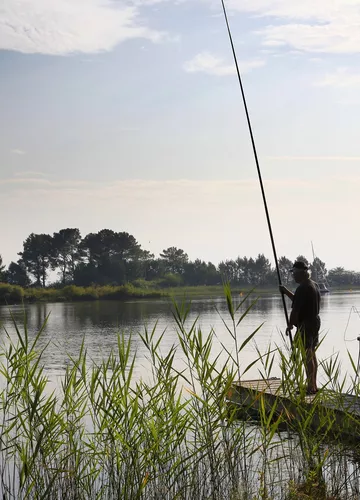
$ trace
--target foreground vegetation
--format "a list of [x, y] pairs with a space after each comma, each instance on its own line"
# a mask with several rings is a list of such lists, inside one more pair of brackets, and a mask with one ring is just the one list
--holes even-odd
[[356, 444], [350, 450], [337, 439], [331, 414], [323, 414], [315, 431], [311, 423], [317, 407], [328, 397], [328, 389], [345, 391], [336, 359], [321, 363], [326, 383], [310, 409], [303, 404], [303, 394], [296, 395], [294, 388], [304, 386], [300, 349], [291, 357], [286, 349], [270, 348], [259, 356], [260, 376], [269, 377], [275, 362], [281, 362], [284, 390], [288, 391], [299, 415], [283, 428], [287, 416], [267, 407], [261, 397], [259, 420], [255, 426], [251, 420], [237, 420], [237, 408], [230, 405], [227, 399], [234, 380], [244, 377], [252, 365], [243, 364], [244, 349], [256, 336], [258, 329], [246, 337], [241, 331], [241, 321], [254, 304], [247, 297], [238, 304], [233, 303], [230, 287], [225, 286], [229, 320], [224, 320], [234, 348], [230, 351], [223, 345], [224, 360], [214, 354], [215, 332], [205, 333], [194, 323], [189, 325], [187, 305], [175, 306], [174, 315], [179, 343], [162, 352], [164, 332], [145, 330], [140, 335], [151, 365], [151, 374], [140, 380], [134, 375], [137, 361], [132, 338], [119, 332], [117, 349], [98, 365], [90, 360], [84, 343], [77, 357], [69, 357], [59, 391], [50, 390], [42, 362], [43, 349], [39, 348], [42, 331], [31, 337], [25, 324], [23, 333], [16, 324], [1, 347], [0, 450], [0, 491], [3, 499], [143, 499], [174, 498], [223, 500], [274, 499], [347, 499], [359, 497], [359, 466], [356, 460]]

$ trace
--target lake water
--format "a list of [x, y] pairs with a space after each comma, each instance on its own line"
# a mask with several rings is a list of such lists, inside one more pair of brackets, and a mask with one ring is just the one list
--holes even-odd
[[[88, 353], [88, 357], [98, 362], [103, 357], [108, 355], [111, 349], [116, 349], [118, 330], [125, 332], [126, 336], [133, 335], [133, 349], [137, 351], [135, 377], [146, 377], [149, 372], [149, 363], [146, 356], [146, 352], [138, 333], [144, 331], [145, 324], [151, 330], [157, 322], [157, 330], [159, 334], [166, 329], [161, 347], [161, 352], [166, 353], [173, 344], [177, 344], [176, 325], [172, 315], [173, 305], [167, 300], [125, 302], [107, 301], [76, 303], [32, 304], [25, 307], [30, 338], [34, 336], [50, 312], [50, 316], [41, 340], [41, 345], [51, 342], [43, 358], [51, 384], [57, 385], [66, 366], [68, 355], [76, 356], [84, 338]], [[323, 297], [321, 313], [322, 325], [321, 332], [325, 339], [318, 351], [320, 360], [338, 353], [342, 364], [342, 373], [352, 368], [347, 353], [348, 349], [356, 362], [359, 348], [359, 344], [356, 339], [360, 334], [360, 317], [353, 308], [360, 308], [360, 292], [334, 293]], [[280, 330], [284, 331], [285, 322], [280, 295], [260, 297], [257, 303], [238, 328], [238, 335], [241, 342], [262, 323], [264, 324], [242, 353], [241, 360], [244, 368], [257, 357], [256, 346], [262, 353], [269, 344], [283, 345]], [[220, 297], [196, 299], [192, 301], [191, 311], [186, 324], [190, 325], [199, 315], [198, 324], [205, 335], [214, 328], [218, 339], [214, 342], [213, 357], [220, 353], [220, 360], [225, 358], [221, 342], [232, 350], [233, 340], [223, 324], [222, 317], [230, 323], [225, 300]], [[11, 336], [15, 335], [10, 315], [10, 309], [19, 324], [23, 324], [23, 306], [1, 306], [0, 311], [1, 333], [2, 339], [6, 342], [5, 327]], [[253, 378], [258, 376], [258, 369], [255, 365], [248, 373], [246, 377]], [[279, 369], [275, 366], [273, 376], [279, 375]], [[241, 297], [234, 297], [235, 303], [239, 303]], [[176, 362], [181, 364], [180, 353]]]

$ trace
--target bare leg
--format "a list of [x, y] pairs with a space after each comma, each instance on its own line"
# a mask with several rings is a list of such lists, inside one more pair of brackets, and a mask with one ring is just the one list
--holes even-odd
[[317, 392], [317, 373], [318, 365], [315, 350], [314, 348], [307, 348], [306, 351], [306, 366], [305, 364], [308, 385], [307, 390], [310, 392]]

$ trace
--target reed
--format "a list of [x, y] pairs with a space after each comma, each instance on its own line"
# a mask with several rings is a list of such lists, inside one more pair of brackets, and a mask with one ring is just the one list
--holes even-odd
[[121, 286], [109, 286], [111, 285], [82, 287], [70, 285], [60, 288], [23, 288], [17, 285], [13, 285], [0, 283], [0, 304], [16, 304], [24, 302], [70, 302], [100, 300], [123, 300], [149, 298], [160, 298], [168, 294], [160, 290], [152, 288], [142, 288], [129, 284]]
[[[0, 395], [1, 434], [0, 447], [0, 492], [3, 499], [176, 499], [221, 499], [242, 500], [359, 498], [359, 482], [358, 449], [344, 444], [337, 439], [332, 412], [321, 414], [317, 430], [310, 425], [314, 416], [313, 410], [304, 406], [301, 394], [295, 395], [295, 387], [301, 386], [304, 378], [300, 347], [292, 357], [284, 347], [269, 346], [268, 350], [257, 354], [261, 376], [270, 377], [275, 363], [281, 364], [284, 384], [291, 394], [298, 417], [285, 426], [285, 415], [276, 413], [276, 403], [269, 409], [263, 399], [260, 405], [260, 418], [256, 422], [248, 416], [239, 421], [237, 409], [229, 405], [228, 394], [234, 381], [246, 374], [253, 364], [244, 364], [244, 349], [256, 336], [256, 331], [242, 335], [242, 322], [254, 303], [249, 296], [235, 304], [229, 286], [224, 286], [230, 319], [223, 319], [234, 344], [233, 350], [224, 350], [225, 360], [214, 354], [215, 331], [203, 333], [197, 320], [189, 324], [190, 303], [174, 304], [174, 319], [179, 340], [163, 353], [164, 332], [159, 332], [157, 326], [139, 333], [151, 364], [151, 372], [147, 378], [138, 379], [134, 372], [138, 361], [134, 339], [120, 332], [116, 349], [99, 364], [88, 358], [85, 340], [76, 357], [70, 356], [59, 390], [51, 391], [42, 360], [46, 346], [40, 349], [39, 340], [46, 322], [36, 336], [29, 335], [25, 318], [23, 331], [13, 322], [13, 332], [7, 332], [0, 351], [1, 388]], [[341, 379], [338, 360], [323, 361], [325, 384], [317, 398], [326, 398], [330, 387], [345, 392], [346, 379]]]

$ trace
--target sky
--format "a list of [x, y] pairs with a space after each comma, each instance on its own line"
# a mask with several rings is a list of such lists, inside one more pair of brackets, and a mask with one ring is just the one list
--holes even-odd
[[[191, 259], [199, 258], [217, 264], [222, 260], [263, 253], [274, 263], [254, 158], [220, 0], [2, 0], [0, 7], [0, 227], [0, 252], [6, 264], [15, 259], [29, 233], [52, 233], [66, 227], [78, 227], [83, 235], [105, 228], [132, 233], [143, 247], [157, 255], [170, 245], [184, 249]], [[226, 0], [226, 4], [253, 127], [278, 256], [285, 255], [293, 260], [299, 253], [311, 258], [311, 243], [328, 268], [339, 266], [360, 271], [360, 233], [358, 225], [360, 202], [360, 145], [359, 141], [360, 83], [360, 1], [352, 0]]]

